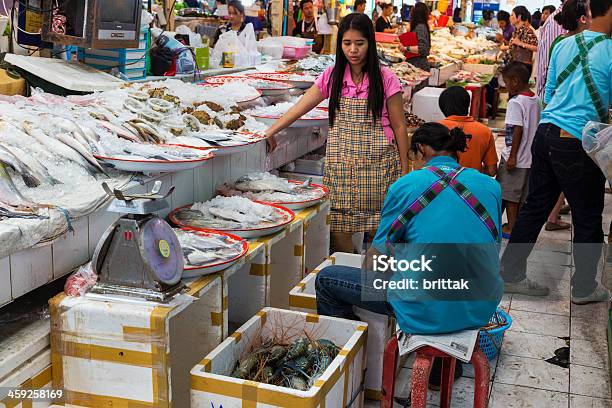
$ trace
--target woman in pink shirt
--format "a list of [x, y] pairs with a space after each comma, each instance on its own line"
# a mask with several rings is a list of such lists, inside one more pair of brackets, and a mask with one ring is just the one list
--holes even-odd
[[388, 189], [400, 176], [408, 172], [408, 148], [400, 82], [390, 70], [379, 65], [372, 22], [366, 15], [354, 13], [345, 17], [340, 24], [337, 43], [336, 64], [325, 71], [299, 101], [282, 117], [266, 131], [270, 145], [275, 146], [274, 135], [284, 129], [329, 97], [329, 130], [327, 142], [324, 183], [330, 189], [332, 247], [338, 251], [353, 253], [352, 234], [359, 232], [370, 232], [373, 237], [380, 220], [380, 213]]

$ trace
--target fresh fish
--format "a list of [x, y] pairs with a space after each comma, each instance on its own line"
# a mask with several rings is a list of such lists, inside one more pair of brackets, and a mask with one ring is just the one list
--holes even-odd
[[32, 170], [28, 167], [3, 146], [0, 146], [0, 162], [10, 167], [18, 173], [22, 178], [27, 187], [36, 187], [40, 185], [40, 180], [33, 174]]
[[23, 122], [22, 126], [27, 133], [29, 135], [35, 138], [38, 142], [57, 155], [75, 163], [87, 170], [93, 176], [97, 171], [96, 167], [92, 166], [85, 158], [76, 151], [58, 140], [45, 134], [41, 129], [28, 122]]
[[89, 150], [79, 142], [76, 140], [63, 133], [56, 133], [52, 136], [58, 140], [76, 151], [92, 165], [97, 169], [103, 173], [105, 172], [98, 162]]
[[6, 150], [10, 151], [15, 157], [23, 163], [36, 174], [37, 178], [42, 179], [51, 185], [60, 184], [62, 183], [51, 175], [46, 167], [34, 156], [27, 153], [18, 147], [13, 145], [7, 146], [5, 145]]
[[293, 185], [287, 180], [273, 175], [269, 173], [259, 172], [245, 175], [236, 180], [235, 185], [236, 188], [241, 191], [276, 191], [288, 194], [294, 194], [295, 185]]
[[53, 159], [53, 155], [36, 139], [23, 131], [21, 126], [14, 125], [7, 122], [0, 122], [0, 126], [2, 126], [4, 131], [1, 133], [0, 138], [2, 141], [19, 148], [23, 150], [27, 150], [37, 157], [43, 157], [46, 159]]
[[30, 202], [18, 191], [6, 169], [4, 164], [0, 163], [0, 202], [19, 209], [34, 209], [36, 205]]
[[226, 229], [239, 228], [240, 224], [236, 222], [219, 219], [215, 219], [210, 217], [205, 218], [203, 212], [196, 210], [183, 209], [175, 213], [175, 217], [179, 223], [197, 228], [211, 228]]
[[137, 129], [141, 137], [145, 137], [148, 136], [153, 139], [153, 143], [165, 143], [166, 139], [163, 135], [154, 128], [147, 123], [142, 120], [133, 120], [126, 123], [130, 124], [133, 127]]
[[111, 132], [116, 134], [117, 136], [131, 141], [137, 143], [144, 141], [137, 135], [132, 133], [125, 128], [114, 124], [110, 122], [100, 120], [96, 120], [96, 123]]

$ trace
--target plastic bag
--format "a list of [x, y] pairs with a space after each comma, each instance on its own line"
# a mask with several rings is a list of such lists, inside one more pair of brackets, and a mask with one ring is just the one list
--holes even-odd
[[65, 295], [78, 297], [82, 295], [98, 281], [98, 275], [93, 270], [91, 261], [90, 262], [79, 267], [66, 281], [64, 288]]
[[220, 35], [211, 55], [211, 68], [220, 66], [222, 59], [223, 52], [232, 52], [234, 55], [236, 67], [246, 66], [243, 61], [245, 58], [239, 58], [240, 55], [246, 55], [246, 50], [242, 42], [238, 40], [238, 37], [235, 31], [230, 30]]
[[[257, 42], [253, 24], [249, 23], [241, 33], [238, 37], [238, 39], [242, 44], [246, 51], [245, 56], [244, 54], [245, 61], [240, 61], [243, 63], [238, 66], [255, 66], [261, 64], [261, 53], [258, 52], [257, 47]], [[238, 55], [235, 57], [239, 57]]]
[[612, 125], [610, 125], [598, 122], [589, 121], [583, 130], [582, 145], [585, 151], [600, 168], [610, 184], [612, 182]]

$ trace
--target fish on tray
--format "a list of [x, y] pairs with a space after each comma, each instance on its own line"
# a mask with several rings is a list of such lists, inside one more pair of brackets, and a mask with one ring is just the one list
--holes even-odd
[[252, 200], [274, 203], [285, 203], [309, 201], [321, 198], [326, 194], [321, 188], [311, 186], [308, 182], [301, 184], [292, 183], [285, 179], [266, 172], [256, 172], [248, 174], [237, 179], [233, 185], [227, 183], [221, 186], [218, 190], [220, 194], [230, 196], [241, 195]]
[[175, 213], [175, 218], [184, 225], [199, 228], [225, 229], [229, 230], [234, 229], [264, 228], [277, 225], [285, 219], [285, 213], [278, 209], [273, 207], [257, 203], [243, 197], [228, 197], [218, 196], [207, 202], [193, 204], [190, 209], [183, 209]]
[[204, 266], [212, 263], [225, 262], [237, 257], [242, 251], [242, 241], [233, 240], [227, 237], [206, 235], [205, 236], [186, 231], [175, 229], [176, 234], [181, 246], [184, 258], [188, 266]]

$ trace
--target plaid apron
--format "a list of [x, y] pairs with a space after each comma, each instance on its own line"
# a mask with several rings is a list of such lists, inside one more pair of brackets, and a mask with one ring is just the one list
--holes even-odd
[[417, 215], [433, 201], [445, 188], [450, 186], [473, 212], [489, 231], [496, 242], [499, 242], [499, 233], [492, 218], [484, 206], [480, 202], [469, 190], [466, 186], [459, 182], [456, 178], [464, 168], [458, 167], [447, 173], [436, 167], [432, 166], [424, 168], [439, 176], [439, 179], [432, 184], [400, 214], [392, 224], [386, 236], [386, 247], [388, 253], [392, 253], [392, 243], [397, 242], [401, 242], [400, 238], [400, 233], [408, 222]]
[[349, 98], [341, 98], [334, 125], [329, 130], [327, 142], [324, 183], [329, 188], [331, 204], [331, 232], [355, 233], [376, 230], [380, 221], [380, 215], [388, 188], [401, 176], [400, 158], [396, 145], [388, 143], [380, 120], [373, 122], [367, 108], [367, 99]]
[[591, 75], [588, 65], [588, 55], [591, 49], [597, 44], [611, 38], [606, 35], [601, 35], [592, 39], [592, 40], [587, 43], [585, 41], [583, 32], [574, 36], [580, 52], [557, 78], [557, 89], [580, 65], [582, 70], [584, 80], [591, 98], [599, 116], [600, 120], [604, 123], [608, 123], [608, 110], [601, 99]]

